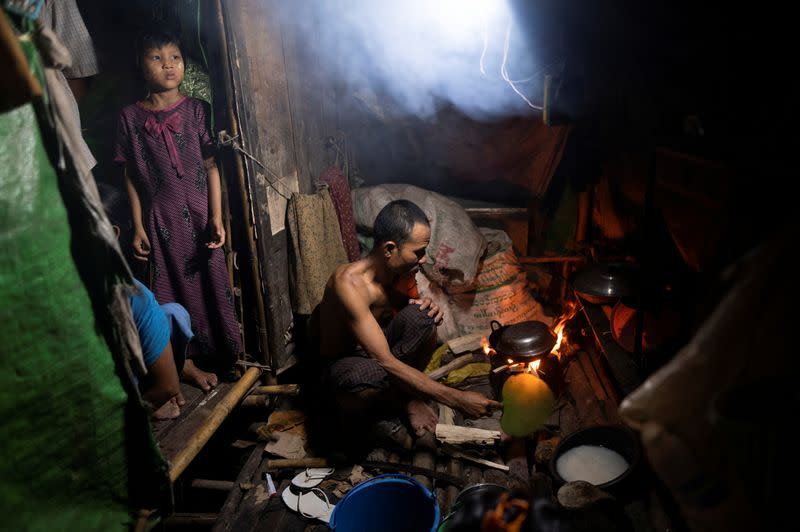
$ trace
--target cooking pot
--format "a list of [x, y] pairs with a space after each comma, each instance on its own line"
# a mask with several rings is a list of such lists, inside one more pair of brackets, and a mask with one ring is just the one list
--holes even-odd
[[527, 321], [515, 324], [504, 325], [493, 319], [490, 324], [492, 329], [489, 339], [490, 346], [502, 357], [510, 356], [521, 362], [528, 358], [534, 358], [549, 354], [555, 345], [557, 339], [555, 335], [546, 324], [540, 321]]
[[617, 262], [615, 263], [599, 263], [591, 266], [577, 275], [573, 283], [573, 287], [579, 296], [591, 303], [598, 304], [614, 303], [621, 298], [627, 298], [636, 295], [637, 278], [639, 270], [637, 265], [631, 263]]

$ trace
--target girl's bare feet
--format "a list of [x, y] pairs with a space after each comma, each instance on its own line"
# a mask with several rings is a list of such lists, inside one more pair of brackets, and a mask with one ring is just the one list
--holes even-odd
[[159, 420], [164, 420], [177, 418], [180, 414], [180, 409], [177, 403], [177, 399], [173, 397], [152, 413], [152, 418]]
[[218, 384], [218, 377], [213, 373], [203, 371], [198, 368], [191, 359], [187, 359], [184, 364], [181, 374], [181, 379], [188, 383], [193, 384], [199, 387], [204, 391], [208, 392], [209, 391]]

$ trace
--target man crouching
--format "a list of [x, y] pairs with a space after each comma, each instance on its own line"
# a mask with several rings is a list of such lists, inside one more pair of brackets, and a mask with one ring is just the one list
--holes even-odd
[[377, 216], [373, 227], [374, 247], [366, 257], [337, 268], [327, 283], [323, 298], [310, 320], [310, 331], [319, 348], [318, 369], [322, 387], [336, 398], [342, 424], [361, 419], [388, 406], [401, 406], [413, 431], [420, 437], [426, 431], [434, 432], [438, 417], [426, 401], [433, 400], [458, 410], [468, 417], [486, 416], [503, 405], [478, 393], [453, 389], [431, 379], [421, 371], [428, 363], [435, 341], [436, 328], [443, 320], [443, 312], [429, 298], [411, 298], [397, 289], [398, 283], [412, 276], [426, 260], [426, 248], [430, 242], [431, 230], [427, 217], [418, 206], [408, 200], [396, 200], [385, 206]]

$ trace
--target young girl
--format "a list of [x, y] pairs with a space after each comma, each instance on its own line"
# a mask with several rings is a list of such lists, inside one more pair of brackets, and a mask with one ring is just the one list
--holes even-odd
[[208, 130], [206, 103], [182, 95], [178, 89], [184, 77], [184, 64], [178, 39], [167, 33], [155, 33], [141, 37], [136, 56], [149, 92], [144, 99], [124, 108], [121, 113], [116, 137], [114, 161], [124, 166], [126, 184], [133, 216], [133, 255], [139, 261], [149, 261], [150, 287], [159, 303], [178, 302], [189, 311], [195, 336], [181, 376], [207, 390], [218, 382], [216, 375], [199, 370], [190, 360], [212, 354], [216, 366], [231, 362], [240, 351], [240, 333], [234, 314], [233, 300], [222, 247], [226, 236], [222, 221], [220, 177], [214, 159], [214, 146]]

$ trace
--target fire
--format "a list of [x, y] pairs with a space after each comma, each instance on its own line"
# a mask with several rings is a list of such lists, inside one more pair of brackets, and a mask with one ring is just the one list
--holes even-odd
[[558, 336], [555, 344], [551, 351], [552, 354], [554, 354], [560, 358], [561, 355], [560, 350], [562, 343], [566, 338], [564, 331], [567, 322], [577, 313], [578, 309], [577, 303], [573, 301], [569, 301], [566, 306], [566, 310], [558, 320], [553, 330], [553, 332]]
[[491, 355], [496, 354], [494, 350], [489, 344], [488, 340], [485, 336], [481, 338], [480, 344], [481, 346], [485, 355], [487, 356]]
[[540, 360], [538, 359], [528, 364], [527, 372], [531, 373], [535, 373], [538, 369], [540, 364]]

